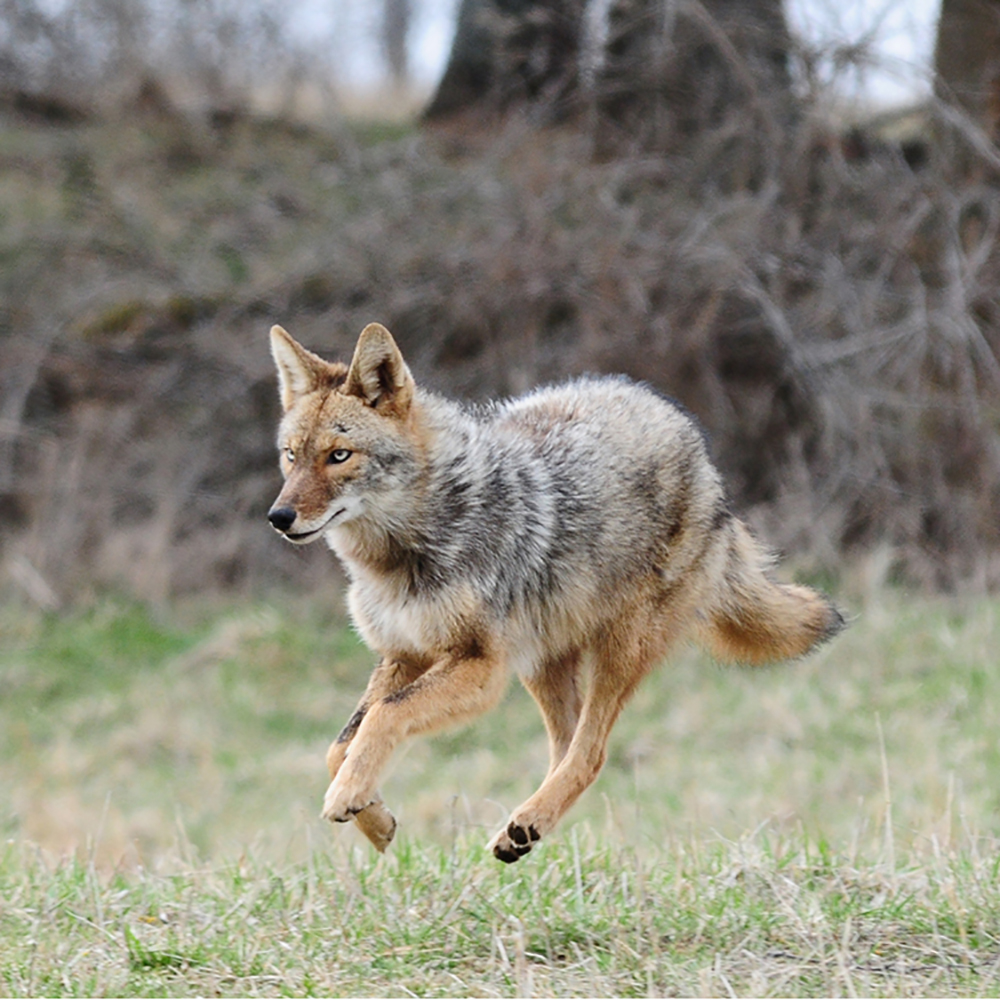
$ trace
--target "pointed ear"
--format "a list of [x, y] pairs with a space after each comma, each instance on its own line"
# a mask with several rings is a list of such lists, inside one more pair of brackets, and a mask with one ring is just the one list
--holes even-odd
[[406, 416], [412, 402], [415, 388], [414, 380], [395, 342], [387, 329], [378, 323], [372, 323], [365, 327], [359, 338], [343, 391], [356, 396], [380, 412], [390, 413], [398, 417]]
[[[301, 346], [281, 326], [275, 325], [270, 330], [271, 353], [278, 371], [280, 394], [283, 409], [287, 412], [298, 398], [332, 381], [333, 366]], [[342, 373], [343, 366], [339, 366]]]

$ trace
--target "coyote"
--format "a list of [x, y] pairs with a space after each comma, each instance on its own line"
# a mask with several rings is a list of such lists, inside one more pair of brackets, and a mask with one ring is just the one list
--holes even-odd
[[284, 413], [277, 438], [285, 484], [267, 517], [274, 528], [295, 545], [324, 538], [343, 563], [350, 580], [349, 609], [361, 637], [381, 656], [360, 703], [326, 754], [330, 780], [321, 815], [334, 823], [355, 820], [379, 851], [388, 846], [397, 824], [377, 792], [378, 778], [395, 747], [407, 737], [470, 719], [497, 704], [513, 669], [538, 704], [548, 733], [550, 764], [542, 785], [514, 813], [488, 845], [498, 860], [514, 863], [550, 831], [601, 770], [612, 725], [643, 677], [682, 639], [693, 638], [720, 659], [756, 664], [802, 656], [842, 629], [844, 619], [830, 601], [810, 588], [772, 581], [768, 556], [732, 512], [698, 426], [682, 409], [646, 386], [618, 377], [587, 377], [482, 408], [465, 407], [418, 388], [390, 332], [374, 322], [363, 329], [350, 365], [323, 361], [276, 325], [270, 335]]

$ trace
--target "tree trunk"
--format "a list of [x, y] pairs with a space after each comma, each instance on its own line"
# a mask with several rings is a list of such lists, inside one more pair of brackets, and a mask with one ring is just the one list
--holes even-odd
[[382, 48], [393, 86], [398, 90], [402, 90], [409, 80], [408, 38], [412, 16], [412, 0], [383, 0], [381, 32]]
[[623, 152], [622, 148], [672, 150], [709, 132], [731, 131], [745, 138], [755, 134], [761, 149], [774, 147], [794, 111], [788, 62], [792, 44], [781, 0], [613, 0], [609, 15], [609, 31], [604, 64], [597, 77], [597, 103], [602, 148], [610, 152]]
[[[707, 166], [731, 186], [752, 186], [774, 167], [785, 129], [795, 114], [788, 63], [792, 44], [781, 0], [611, 0], [605, 56], [594, 80], [598, 153], [606, 156], [675, 151], [701, 143], [701, 155], [709, 149]], [[424, 115], [429, 120], [448, 118], [461, 112], [502, 112], [517, 104], [536, 103], [566, 109], [579, 94], [581, 53], [586, 0], [461, 0], [451, 57], [435, 96]], [[715, 146], [701, 142], [708, 135]]]
[[467, 111], [503, 112], [518, 104], [546, 102], [558, 111], [563, 110], [577, 89], [579, 72], [578, 65], [585, 0], [462, 0], [458, 13], [456, 32], [447, 68], [435, 95], [425, 112], [426, 120], [439, 120]]
[[984, 133], [991, 142], [1000, 142], [1000, 0], [942, 0], [934, 57], [936, 93], [944, 100], [958, 105]]

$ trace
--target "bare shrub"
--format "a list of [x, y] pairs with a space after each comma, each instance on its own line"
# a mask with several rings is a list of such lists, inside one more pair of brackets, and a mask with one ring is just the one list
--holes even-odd
[[[8, 515], [3, 557], [35, 572], [59, 598], [114, 581], [155, 599], [202, 588], [317, 581], [331, 572], [332, 559], [283, 547], [262, 521], [277, 484], [272, 442], [277, 404], [264, 333], [277, 320], [322, 354], [344, 356], [366, 321], [388, 324], [424, 385], [477, 400], [586, 371], [622, 372], [648, 381], [684, 402], [706, 426], [738, 507], [805, 571], [836, 574], [847, 563], [874, 555], [890, 579], [936, 589], [996, 587], [1000, 581], [1000, 457], [995, 419], [1000, 395], [1000, 267], [995, 150], [971, 121], [941, 103], [928, 106], [914, 141], [904, 146], [869, 128], [843, 129], [829, 110], [829, 94], [806, 73], [794, 114], [768, 151], [767, 168], [740, 182], [741, 146], [731, 117], [663, 149], [596, 160], [593, 118], [542, 130], [515, 113], [488, 135], [435, 131], [375, 143], [236, 115], [206, 128], [146, 115], [127, 123], [57, 124], [14, 164], [8, 182], [35, 216], [8, 202], [1, 349], [0, 493]], [[957, 176], [934, 136], [945, 127], [982, 169]]]
[[0, 95], [21, 108], [27, 107], [58, 116], [129, 109], [132, 98], [151, 82], [180, 105], [196, 112], [246, 110], [263, 107], [288, 110], [309, 89], [330, 98], [330, 65], [319, 46], [313, 47], [291, 30], [289, 5], [275, 0], [247, 4], [234, 0], [79, 0], [53, 5], [34, 0], [5, 0], [0, 6]]

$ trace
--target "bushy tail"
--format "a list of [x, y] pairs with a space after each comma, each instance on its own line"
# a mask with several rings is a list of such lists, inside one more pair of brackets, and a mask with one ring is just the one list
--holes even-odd
[[823, 594], [804, 586], [777, 583], [769, 577], [771, 559], [755, 540], [742, 522], [733, 517], [726, 527], [727, 541], [716, 588], [705, 611], [701, 638], [710, 651], [720, 659], [755, 665], [802, 656], [838, 633], [845, 623], [841, 613]]

